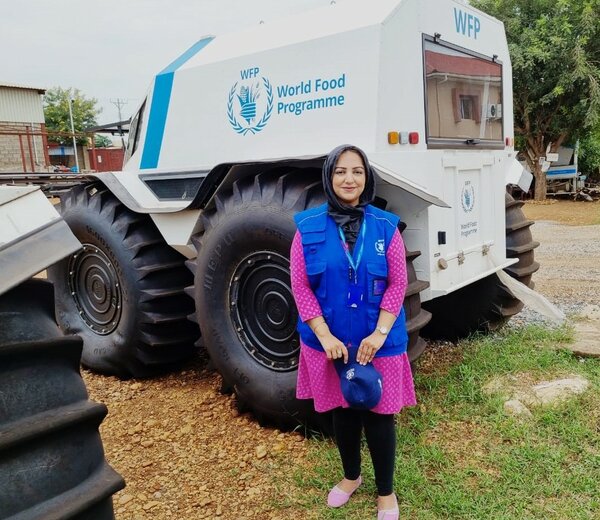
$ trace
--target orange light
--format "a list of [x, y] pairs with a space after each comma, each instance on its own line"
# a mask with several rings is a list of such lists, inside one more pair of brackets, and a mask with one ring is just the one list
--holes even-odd
[[419, 142], [419, 133], [417, 132], [410, 132], [409, 135], [409, 143], [412, 144], [418, 144]]
[[391, 144], [398, 144], [399, 142], [399, 133], [396, 131], [392, 131], [388, 132], [388, 143]]

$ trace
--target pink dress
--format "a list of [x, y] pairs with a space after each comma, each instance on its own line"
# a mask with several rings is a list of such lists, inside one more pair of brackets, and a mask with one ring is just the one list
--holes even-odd
[[[316, 412], [323, 412], [339, 407], [349, 407], [341, 393], [339, 377], [332, 361], [328, 360], [325, 353], [307, 346], [301, 342], [296, 394], [297, 399], [313, 399]], [[395, 356], [377, 357], [373, 360], [373, 365], [381, 373], [383, 381], [383, 392], [381, 400], [371, 411], [383, 414], [397, 414], [404, 406], [412, 406], [416, 404], [413, 380], [408, 355], [404, 354]], [[297, 231], [292, 244], [290, 257], [292, 290], [301, 320], [306, 321], [322, 315], [321, 307], [309, 284], [300, 234]], [[388, 284], [380, 305], [381, 308], [397, 316], [401, 311], [407, 284], [407, 278], [403, 243], [400, 233], [396, 230], [386, 253], [388, 268]]]

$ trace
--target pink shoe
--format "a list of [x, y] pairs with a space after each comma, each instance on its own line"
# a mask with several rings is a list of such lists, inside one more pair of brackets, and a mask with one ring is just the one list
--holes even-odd
[[357, 485], [353, 491], [349, 493], [342, 491], [337, 485], [332, 488], [328, 495], [327, 503], [329, 507], [337, 508], [342, 506], [347, 503], [352, 494], [356, 491], [361, 484], [363, 479], [359, 475]]
[[399, 510], [400, 509], [397, 508], [390, 510], [378, 510], [378, 513], [377, 520], [398, 520], [399, 518]]

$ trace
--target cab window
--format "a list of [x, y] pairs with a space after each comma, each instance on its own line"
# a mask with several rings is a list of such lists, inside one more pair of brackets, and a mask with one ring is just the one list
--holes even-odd
[[130, 125], [130, 130], [127, 145], [125, 161], [129, 160], [130, 157], [134, 154], [138, 147], [139, 141], [141, 134], [141, 126], [143, 119], [146, 102], [145, 100], [140, 108], [133, 118]]

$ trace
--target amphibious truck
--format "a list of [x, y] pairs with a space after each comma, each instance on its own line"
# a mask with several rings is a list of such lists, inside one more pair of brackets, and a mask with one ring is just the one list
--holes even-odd
[[354, 143], [366, 151], [377, 173], [377, 205], [400, 215], [410, 279], [405, 305], [409, 334], [409, 357], [415, 361], [426, 346], [426, 338], [460, 338], [478, 330], [494, 329], [523, 307], [496, 275], [502, 269], [527, 286], [538, 266], [532, 253], [536, 246], [518, 202], [506, 193], [507, 184], [527, 183], [513, 146], [511, 64], [502, 23], [462, 2], [450, 0], [346, 0], [274, 23], [263, 23], [236, 33], [203, 37], [157, 74], [132, 121], [123, 172], [89, 174], [61, 196], [61, 213], [84, 248], [48, 270], [56, 289], [58, 321], [64, 330], [84, 338], [83, 364], [102, 372], [143, 377], [193, 355], [199, 346], [205, 348], [228, 388], [259, 417], [282, 422], [310, 417], [310, 405], [294, 399], [299, 346], [296, 330], [297, 315], [290, 288], [288, 254], [295, 230], [293, 214], [324, 201], [319, 175], [325, 155], [340, 143]]

